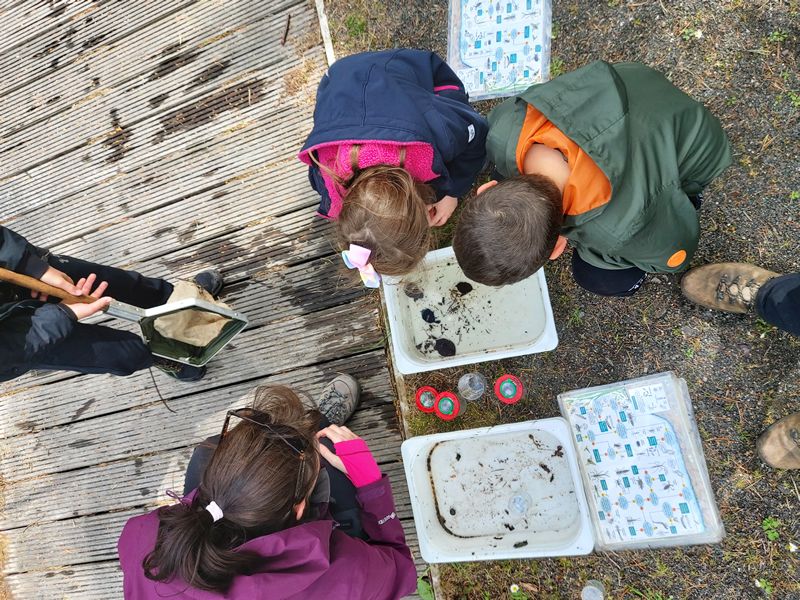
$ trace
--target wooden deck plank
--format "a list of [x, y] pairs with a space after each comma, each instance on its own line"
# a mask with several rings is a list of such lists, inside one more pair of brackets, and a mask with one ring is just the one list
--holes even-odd
[[[59, 385], [57, 395], [48, 385], [14, 388], [7, 386], [0, 407], [0, 437], [8, 438], [28, 432], [90, 418], [136, 406], [140, 398], [150, 398], [155, 394], [149, 373], [131, 375], [131, 382], [113, 376], [89, 378], [69, 378]], [[226, 299], [251, 319], [251, 328], [292, 316], [319, 312], [337, 305], [351, 302], [364, 295], [364, 287], [336, 286], [343, 277], [337, 256], [319, 259], [281, 271], [270, 272], [262, 282], [244, 281], [226, 295]], [[161, 393], [168, 400], [186, 390], [186, 386], [160, 386]], [[156, 372], [158, 382], [168, 381]], [[109, 326], [120, 327], [119, 321], [112, 321]], [[211, 376], [215, 377], [216, 366], [213, 362]], [[114, 399], [103, 402], [106, 395]]]
[[[197, 431], [194, 440], [184, 440], [185, 448], [153, 450], [150, 454], [108, 462], [73, 471], [50, 474], [8, 486], [4, 493], [6, 517], [0, 521], [0, 530], [4, 531], [24, 527], [33, 522], [40, 523], [60, 520], [104, 512], [115, 511], [145, 504], [156, 505], [166, 500], [164, 494], [166, 489], [182, 490], [184, 473], [194, 444], [208, 436], [216, 434], [222, 421], [218, 423], [210, 423], [205, 431]], [[389, 424], [393, 414], [393, 406], [385, 402], [380, 408], [362, 408], [347, 426], [367, 436], [375, 422], [383, 421]], [[397, 446], [384, 446], [376, 455], [376, 459], [385, 464], [398, 463]], [[318, 389], [330, 375], [321, 371], [312, 370]], [[381, 373], [364, 380], [363, 384], [372, 384], [385, 373]], [[244, 402], [232, 401], [225, 406], [225, 410], [241, 406]], [[71, 498], [70, 504], [64, 504], [63, 498]], [[162, 419], [170, 419], [165, 409]]]
[[[4, 78], [0, 88], [0, 97], [28, 88], [25, 106], [15, 107], [26, 111], [31, 97], [42, 90], [54, 91], [61, 86], [54, 82], [55, 74], [60, 75], [76, 63], [85, 63], [87, 55], [94, 55], [98, 46], [112, 44], [128, 34], [156, 21], [197, 0], [141, 0], [135, 4], [115, 3], [103, 10], [98, 10], [89, 3], [65, 19], [50, 21], [52, 30], [16, 45], [13, 52], [0, 52], [0, 72], [13, 74], [13, 78]], [[83, 87], [74, 86], [73, 93], [78, 93]], [[24, 126], [24, 121], [14, 126], [14, 128]], [[43, 87], [42, 83], [49, 83], [49, 87]], [[52, 102], [44, 107], [51, 108]], [[28, 121], [32, 115], [27, 113]]]
[[8, 577], [7, 581], [15, 597], [33, 600], [105, 600], [122, 597], [122, 573], [116, 560], [107, 562], [81, 565]]
[[[128, 172], [117, 172], [105, 181], [79, 192], [79, 198], [69, 195], [53, 201], [46, 211], [36, 211], [6, 216], [7, 226], [16, 228], [35, 239], [41, 239], [55, 247], [67, 240], [123, 222], [129, 223], [141, 215], [168, 205], [175, 205], [176, 209], [197, 197], [205, 198], [223, 207], [232, 204], [246, 204], [249, 199], [283, 196], [287, 202], [285, 206], [277, 198], [271, 203], [288, 211], [292, 208], [288, 202], [295, 194], [309, 201], [307, 189], [296, 187], [305, 177], [304, 171], [295, 167], [297, 145], [310, 127], [306, 119], [287, 110], [275, 115], [258, 114], [259, 120], [241, 120], [247, 127], [231, 132], [224, 130], [217, 139], [210, 139], [197, 150], [189, 149], [171, 154], [167, 159], [145, 165]], [[176, 232], [184, 243], [192, 239], [194, 232], [183, 227]], [[268, 117], [281, 119], [281, 126], [255, 125]], [[244, 145], [255, 148], [244, 155], [236, 151]], [[165, 231], [156, 227], [155, 232]]]
[[[177, 250], [165, 256], [160, 256], [158, 263], [150, 262], [132, 263], [124, 266], [138, 270], [150, 276], [164, 277], [173, 280], [178, 277], [190, 278], [193, 274], [211, 266], [220, 268], [230, 278], [250, 277], [250, 284], [262, 287], [272, 273], [282, 273], [291, 267], [331, 253], [333, 249], [327, 235], [331, 224], [321, 219], [312, 219], [307, 212], [296, 215], [290, 215], [280, 220], [280, 227], [274, 227], [271, 222], [251, 226], [222, 238], [218, 238]], [[73, 378], [73, 373], [40, 371], [30, 373], [11, 381], [0, 383], [0, 393], [8, 394], [14, 391]], [[92, 261], [114, 263], [102, 257], [101, 248], [88, 246], [80, 253], [82, 257]], [[348, 281], [355, 281], [350, 274]], [[118, 321], [114, 326], [120, 326]]]
[[[95, 35], [74, 49], [73, 62], [33, 80], [26, 86], [0, 97], [0, 106], [9, 113], [2, 115], [6, 126], [0, 130], [4, 139], [0, 149], [18, 148], [11, 142], [14, 138], [37, 139], [33, 127], [46, 121], [67, 110], [77, 118], [107, 103], [121, 110], [120, 118], [125, 122], [157, 112], [166, 112], [168, 108], [219, 86], [218, 78], [240, 72], [249, 66], [265, 66], [280, 63], [294, 53], [293, 46], [281, 45], [285, 13], [295, 12], [298, 29], [313, 26], [313, 19], [294, 9], [303, 0], [283, 0], [273, 3], [235, 3], [238, 7], [222, 18], [211, 2], [193, 2], [181, 11], [181, 0], [146, 0], [141, 4], [117, 7], [126, 18], [103, 11], [111, 26], [130, 30], [133, 34], [116, 39], [112, 29], [105, 25], [105, 35]], [[49, 135], [39, 141], [45, 150], [40, 158], [54, 156], [81, 143], [96, 124], [77, 121], [72, 128], [66, 129], [58, 136]], [[50, 58], [32, 62], [0, 56], [0, 65], [16, 79], [23, 78], [26, 65], [50, 65]], [[157, 103], [146, 100], [165, 93], [173, 97]], [[207, 69], [216, 63], [217, 67], [212, 74]], [[94, 98], [101, 99], [97, 104], [87, 101]], [[10, 64], [3, 66], [4, 57]], [[38, 102], [42, 97], [50, 102]], [[155, 26], [141, 28], [149, 23]]]
[[[361, 354], [348, 355], [312, 365], [296, 367], [292, 370], [270, 374], [260, 371], [255, 371], [252, 378], [230, 376], [226, 386], [210, 387], [208, 392], [203, 385], [199, 394], [205, 397], [204, 402], [211, 408], [215, 403], [226, 404], [232, 402], [243, 403], [256, 386], [266, 381], [292, 382], [296, 376], [299, 385], [308, 379], [308, 391], [318, 390], [326, 380], [331, 378], [338, 372], [349, 372], [373, 383], [365, 389], [361, 404], [363, 409], [371, 410], [391, 401], [391, 392], [386, 381], [379, 386], [374, 378], [385, 374], [385, 366], [380, 360], [380, 354], [372, 351]], [[157, 414], [159, 410], [167, 411], [152, 389], [141, 392], [135, 389], [132, 393], [120, 396], [119, 401], [114, 393], [115, 389], [107, 385], [108, 391], [103, 392], [103, 385], [87, 392], [91, 397], [79, 408], [89, 408], [92, 399], [100, 406], [89, 419], [82, 414], [73, 421], [15, 437], [13, 441], [15, 455], [24, 450], [40, 450], [45, 441], [41, 436], [46, 432], [49, 440], [59, 440], [65, 436], [70, 440], [76, 433], [76, 427], [80, 426], [84, 432], [104, 428], [120, 421], [119, 414], [125, 410], [136, 409], [139, 416], [145, 408], [148, 414]], [[85, 450], [94, 444], [77, 444], [83, 446], [86, 455], [82, 460], [79, 453], [75, 453], [75, 460], [69, 464], [57, 456], [45, 461], [37, 471], [5, 471], [6, 484], [47, 474], [88, 466], [96, 458], [98, 463], [114, 460], [111, 455], [91, 456], [95, 449]], [[182, 395], [173, 394], [169, 401], [169, 407], [178, 413], [182, 407], [192, 407], [198, 400], [198, 386], [184, 385]], [[166, 411], [163, 416], [168, 418], [184, 419], [195, 414], [191, 412], [173, 418]], [[128, 455], [121, 447], [117, 458], [123, 458]], [[101, 376], [100, 382], [108, 384], [113, 379]], [[152, 445], [146, 452], [163, 449]], [[159, 384], [165, 397], [170, 393]], [[232, 386], [230, 382], [238, 380], [239, 385]], [[12, 515], [3, 515], [2, 523]], [[143, 382], [150, 381], [148, 377], [140, 377]], [[190, 437], [186, 443], [190, 443], [194, 437]], [[192, 421], [187, 427], [197, 424]], [[31, 459], [24, 457], [23, 462]]]
[[[321, 73], [323, 51], [313, 48], [305, 54], [289, 42], [284, 47], [279, 44], [285, 21], [278, 14], [275, 18], [264, 17], [250, 28], [225, 36], [218, 33], [204, 50], [210, 64], [198, 59], [153, 80], [143, 74], [132, 86], [98, 88], [70, 106], [68, 121], [77, 123], [68, 127], [56, 126], [48, 119], [21, 130], [2, 143], [6, 179], [1, 183], [0, 191], [10, 193], [9, 214], [14, 215], [41, 206], [42, 177], [35, 177], [45, 170], [49, 177], [63, 177], [59, 195], [81, 192], [93, 184], [106, 182], [120, 173], [176, 151], [201, 145], [240, 122], [224, 120], [234, 111], [247, 113], [243, 106], [275, 111], [286, 110], [278, 101], [287, 100], [285, 76], [291, 69], [306, 65], [306, 60], [315, 60]], [[300, 13], [291, 19], [300, 44], [316, 31], [313, 19]], [[198, 78], [207, 77], [209, 67], [227, 59], [222, 57], [232, 53], [236, 60], [207, 82], [196, 84]], [[176, 34], [170, 34], [157, 49], [168, 45]], [[165, 94], [170, 95], [162, 104], [152, 100]], [[150, 77], [159, 71], [155, 62]], [[297, 10], [291, 7], [286, 10], [287, 15]]]
[[[375, 328], [376, 311], [363, 300], [352, 304], [317, 313], [310, 320], [304, 317], [294, 318], [273, 326], [269, 325], [240, 335], [236, 347], [216, 362], [214, 373], [208, 373], [208, 381], [189, 384], [165, 378], [158, 386], [168, 392], [178, 386], [184, 388], [184, 395], [173, 399], [170, 404], [176, 411], [182, 406], [204, 406], [232, 393], [227, 387], [206, 392], [211, 386], [216, 387], [223, 383], [232, 384], [331, 360], [339, 356], [363, 352], [381, 346], [381, 332]], [[134, 451], [146, 452], [154, 434], [138, 430], [128, 431], [129, 424], [114, 414], [87, 421], [77, 422], [67, 429], [66, 435], [61, 435], [63, 428], [48, 429], [32, 436], [21, 436], [15, 440], [13, 453], [0, 457], [0, 469], [7, 482], [14, 482], [23, 474], [28, 477], [58, 470], [84, 466], [98, 455], [105, 460], [124, 457]], [[138, 421], [146, 416], [154, 418], [153, 430], [174, 437], [179, 429], [171, 420], [164, 421], [158, 414], [162, 407], [146, 407], [133, 409], [127, 419]], [[363, 317], [360, 323], [353, 323], [343, 332], [341, 326], [344, 317], [355, 312]], [[135, 385], [139, 378], [120, 378], [121, 385]], [[196, 421], [183, 423], [182, 428], [195, 427]], [[274, 347], [276, 338], [282, 340], [279, 348]], [[10, 397], [18, 400], [18, 394]]]
[[60, 25], [73, 19], [85, 12], [95, 10], [94, 2], [90, 0], [62, 0], [58, 2], [32, 2], [28, 0], [20, 0], [5, 8], [0, 8], [0, 53], [4, 54], [11, 53], [19, 47], [29, 41], [41, 36], [45, 36]]
[[21, 598], [27, 600], [105, 600], [118, 599], [122, 597], [123, 576], [117, 559], [105, 562], [66, 566], [53, 569], [8, 576], [6, 581], [15, 598]]

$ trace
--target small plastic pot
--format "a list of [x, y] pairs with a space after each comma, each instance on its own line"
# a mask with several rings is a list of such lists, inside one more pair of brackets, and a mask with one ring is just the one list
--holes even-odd
[[422, 412], [427, 413], [431, 413], [435, 411], [437, 401], [439, 394], [436, 389], [430, 386], [423, 386], [418, 389], [416, 393], [416, 407]]
[[519, 378], [510, 374], [504, 374], [497, 379], [494, 386], [494, 391], [497, 398], [502, 402], [506, 404], [513, 404], [517, 402], [521, 399], [524, 392], [524, 388]]
[[448, 421], [455, 419], [462, 411], [462, 405], [457, 396], [451, 392], [442, 392], [437, 397], [435, 405], [435, 414], [443, 420]]

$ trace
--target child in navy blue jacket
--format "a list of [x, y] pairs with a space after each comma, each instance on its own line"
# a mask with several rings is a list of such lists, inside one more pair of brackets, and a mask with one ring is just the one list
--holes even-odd
[[314, 117], [314, 127], [298, 157], [308, 165], [311, 185], [321, 196], [319, 215], [337, 220], [337, 232], [342, 246], [355, 245], [364, 260], [354, 261], [364, 275], [363, 263], [367, 262], [370, 270], [390, 275], [401, 275], [410, 271], [428, 250], [430, 236], [429, 227], [443, 225], [455, 209], [458, 197], [467, 193], [486, 160], [485, 143], [488, 125], [485, 119], [471, 107], [462, 83], [441, 57], [426, 51], [402, 49], [358, 54], [344, 58], [333, 64], [320, 83]]
[[[205, 368], [185, 365], [153, 356], [140, 337], [130, 332], [92, 324], [80, 323], [79, 320], [103, 310], [112, 298], [103, 296], [107, 290], [115, 299], [145, 308], [165, 304], [172, 293], [173, 285], [161, 279], [148, 278], [137, 273], [90, 263], [69, 257], [55, 255], [31, 245], [25, 238], [6, 228], [0, 226], [0, 267], [38, 279], [74, 295], [91, 295], [97, 300], [90, 304], [72, 304], [48, 302], [47, 298], [0, 280], [0, 381], [12, 379], [31, 370], [66, 370], [84, 373], [108, 373], [118, 375], [128, 375], [138, 370], [154, 366], [181, 380], [194, 381], [204, 376]], [[218, 272], [206, 271], [195, 276], [195, 282], [214, 295], [222, 288], [222, 279]]]

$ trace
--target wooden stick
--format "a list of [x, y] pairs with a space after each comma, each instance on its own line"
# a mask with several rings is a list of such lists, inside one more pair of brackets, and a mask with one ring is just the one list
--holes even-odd
[[79, 296], [75, 296], [61, 289], [29, 276], [17, 273], [0, 267], [0, 280], [4, 281], [35, 291], [59, 298], [67, 303], [92, 303], [97, 299], [87, 295]]

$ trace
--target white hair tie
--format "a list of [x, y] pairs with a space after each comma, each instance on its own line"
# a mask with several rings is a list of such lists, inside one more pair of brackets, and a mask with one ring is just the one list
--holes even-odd
[[223, 518], [223, 512], [221, 508], [212, 500], [204, 509], [209, 512], [212, 516], [213, 522], [217, 522], [219, 520]]

